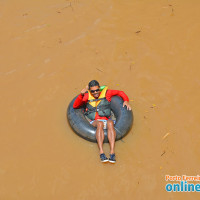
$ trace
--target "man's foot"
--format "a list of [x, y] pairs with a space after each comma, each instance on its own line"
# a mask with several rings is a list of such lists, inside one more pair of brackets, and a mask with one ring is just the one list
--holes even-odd
[[110, 154], [109, 162], [111, 163], [115, 163], [116, 161], [115, 154]]
[[102, 162], [108, 162], [108, 159], [104, 153], [100, 154], [101, 163]]

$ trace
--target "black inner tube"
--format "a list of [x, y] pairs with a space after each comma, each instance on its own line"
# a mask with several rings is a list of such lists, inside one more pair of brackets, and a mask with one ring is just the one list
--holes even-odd
[[[74, 109], [73, 106], [74, 102], [77, 97], [77, 95], [71, 102], [68, 107], [67, 112], [67, 118], [70, 125], [74, 132], [80, 136], [81, 137], [89, 141], [93, 142], [97, 142], [96, 139], [96, 128], [89, 123], [84, 114], [85, 107], [82, 107], [78, 109]], [[133, 122], [133, 115], [132, 111], [127, 110], [127, 108], [123, 106], [123, 102], [122, 98], [118, 96], [113, 96], [111, 102], [111, 109], [114, 114], [116, 118], [115, 131], [116, 129], [116, 141], [122, 139], [128, 133], [132, 126]], [[104, 142], [108, 144], [107, 129], [104, 129], [105, 139], [104, 137]]]

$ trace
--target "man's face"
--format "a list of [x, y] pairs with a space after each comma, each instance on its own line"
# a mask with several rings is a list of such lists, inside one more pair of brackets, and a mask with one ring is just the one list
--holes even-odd
[[100, 90], [99, 86], [92, 86], [94, 87], [90, 87], [90, 91], [92, 95], [94, 98], [98, 98], [100, 94]]

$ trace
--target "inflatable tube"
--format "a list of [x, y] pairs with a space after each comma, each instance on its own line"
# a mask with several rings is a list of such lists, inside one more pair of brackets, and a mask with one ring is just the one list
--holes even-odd
[[[84, 108], [74, 109], [73, 106], [74, 102], [77, 97], [77, 95], [71, 102], [68, 107], [67, 111], [67, 115], [68, 121], [71, 127], [74, 131], [77, 134], [83, 138], [89, 141], [93, 142], [97, 142], [95, 134], [96, 134], [96, 128], [90, 124], [84, 115]], [[113, 96], [111, 102], [111, 109], [114, 114], [116, 118], [116, 122], [114, 126], [116, 131], [116, 141], [122, 139], [128, 132], [131, 128], [133, 121], [133, 115], [132, 111], [127, 110], [126, 105], [124, 108], [123, 106], [123, 102], [122, 98], [118, 96]], [[107, 130], [108, 129], [104, 129], [104, 131], [105, 137], [104, 142], [108, 143]]]

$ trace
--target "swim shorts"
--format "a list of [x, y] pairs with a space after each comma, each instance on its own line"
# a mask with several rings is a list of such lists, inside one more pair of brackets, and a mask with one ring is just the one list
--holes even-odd
[[[103, 129], [107, 129], [107, 120], [104, 120], [98, 119], [98, 121], [102, 121], [104, 125]], [[90, 120], [90, 124], [91, 124], [96, 120], [92, 120], [91, 122]], [[115, 125], [116, 121], [114, 120], [112, 120]]]

